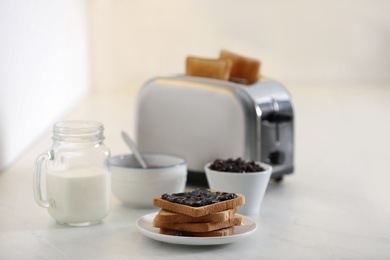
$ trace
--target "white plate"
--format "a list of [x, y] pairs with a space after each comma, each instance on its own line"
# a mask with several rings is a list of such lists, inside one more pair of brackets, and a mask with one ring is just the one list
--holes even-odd
[[231, 243], [246, 238], [251, 235], [255, 232], [257, 228], [257, 224], [253, 220], [246, 216], [242, 216], [242, 222], [241, 226], [236, 226], [232, 235], [228, 236], [216, 237], [192, 237], [178, 236], [159, 234], [159, 228], [152, 227], [152, 222], [154, 218], [158, 212], [145, 215], [137, 220], [136, 225], [140, 232], [146, 236], [153, 239], [167, 243], [187, 245], [215, 245]]

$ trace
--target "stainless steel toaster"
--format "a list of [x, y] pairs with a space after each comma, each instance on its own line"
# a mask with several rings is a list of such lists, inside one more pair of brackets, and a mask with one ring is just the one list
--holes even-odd
[[183, 156], [188, 161], [188, 181], [193, 182], [205, 181], [204, 167], [206, 163], [218, 158], [223, 159], [240, 157], [247, 160], [255, 160], [271, 164], [273, 168], [272, 178], [277, 181], [282, 180], [285, 174], [293, 173], [294, 137], [294, 116], [291, 96], [283, 85], [273, 80], [262, 79], [251, 85], [244, 85], [222, 80], [181, 75], [154, 78], [146, 82], [141, 88], [137, 97], [135, 135], [140, 150], [144, 152], [163, 152]]

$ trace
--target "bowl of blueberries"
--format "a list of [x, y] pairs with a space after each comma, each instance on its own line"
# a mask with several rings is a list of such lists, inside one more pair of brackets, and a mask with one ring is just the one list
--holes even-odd
[[272, 166], [265, 163], [253, 161], [247, 161], [240, 158], [235, 159], [231, 158], [228, 159], [217, 159], [205, 165], [205, 172], [210, 189], [215, 190], [220, 190], [237, 193], [241, 194], [245, 196], [245, 204], [238, 209], [238, 213], [245, 215], [259, 215], [261, 205], [272, 173]]

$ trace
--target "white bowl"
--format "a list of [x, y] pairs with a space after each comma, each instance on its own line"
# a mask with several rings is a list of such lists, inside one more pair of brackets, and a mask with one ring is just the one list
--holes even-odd
[[243, 215], [257, 215], [260, 211], [261, 204], [271, 176], [272, 168], [270, 165], [259, 162], [255, 162], [259, 164], [265, 171], [258, 172], [238, 173], [224, 172], [212, 170], [208, 167], [213, 163], [206, 164], [205, 171], [208, 183], [211, 189], [245, 195], [245, 204], [238, 208], [238, 212]]
[[166, 154], [148, 153], [142, 153], [143, 157], [149, 167], [144, 170], [137, 162], [134, 155], [128, 154], [115, 156], [111, 158], [112, 188], [113, 193], [124, 205], [139, 208], [144, 208], [153, 207], [153, 197], [160, 196], [165, 193], [173, 193], [184, 192], [187, 178], [187, 164], [186, 160], [180, 157]]

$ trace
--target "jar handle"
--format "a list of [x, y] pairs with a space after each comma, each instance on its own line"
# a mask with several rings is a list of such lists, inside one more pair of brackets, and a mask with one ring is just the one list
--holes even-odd
[[35, 163], [35, 170], [33, 176], [33, 188], [35, 201], [41, 206], [45, 208], [54, 207], [55, 205], [53, 200], [44, 200], [42, 197], [41, 181], [42, 171], [42, 163], [46, 160], [53, 160], [54, 158], [54, 153], [51, 149], [46, 153], [44, 153], [38, 156]]

